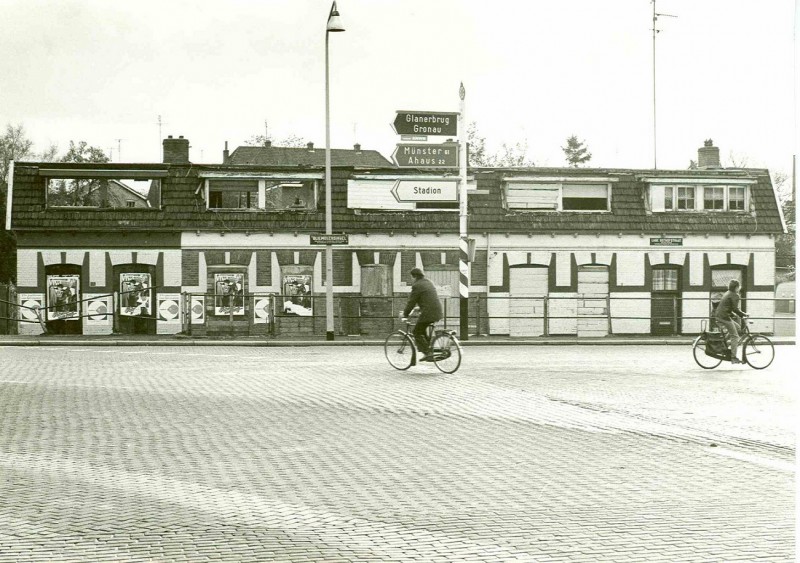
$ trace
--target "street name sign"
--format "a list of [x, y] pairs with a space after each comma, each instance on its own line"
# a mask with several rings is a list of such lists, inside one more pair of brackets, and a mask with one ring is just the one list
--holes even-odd
[[427, 141], [428, 139], [427, 135], [401, 135], [401, 141]]
[[454, 202], [458, 200], [458, 182], [454, 180], [403, 180], [401, 179], [396, 181], [391, 191], [395, 198], [399, 202], [427, 202], [431, 201], [442, 202]]
[[347, 233], [336, 234], [310, 234], [310, 244], [315, 245], [347, 245], [349, 242]]
[[395, 163], [398, 167], [415, 168], [458, 168], [458, 144], [454, 143], [445, 143], [443, 144], [398, 144], [392, 156]]
[[406, 135], [433, 135], [456, 136], [458, 127], [457, 123], [458, 113], [435, 112], [425, 111], [397, 111], [396, 117], [392, 125], [397, 134]]
[[678, 237], [659, 237], [657, 238], [650, 238], [650, 246], [683, 246], [683, 239]]

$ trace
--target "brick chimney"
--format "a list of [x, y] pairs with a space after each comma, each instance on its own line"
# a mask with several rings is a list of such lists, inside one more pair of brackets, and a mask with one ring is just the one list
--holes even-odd
[[704, 169], [721, 168], [720, 163], [719, 148], [714, 146], [711, 139], [704, 140], [704, 146], [698, 149], [698, 169]]
[[360, 152], [361, 150], [361, 145], [359, 143], [355, 143], [357, 144], [354, 144], [354, 149], [356, 152]]
[[176, 139], [170, 135], [168, 138], [163, 140], [163, 162], [173, 164], [184, 164], [189, 163], [189, 140], [181, 136]]
[[228, 147], [228, 143], [226, 140], [225, 143], [223, 153], [223, 164], [226, 164], [229, 160], [230, 156]]
[[310, 151], [314, 151], [314, 144], [313, 142], [309, 142], [308, 144], [307, 142], [307, 149]]

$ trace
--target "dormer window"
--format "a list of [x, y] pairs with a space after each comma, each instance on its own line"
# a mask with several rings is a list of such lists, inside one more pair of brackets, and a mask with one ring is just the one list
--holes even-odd
[[524, 211], [565, 211], [588, 212], [606, 212], [610, 210], [610, 178], [523, 178], [506, 178], [505, 193], [506, 205], [509, 210]]
[[204, 182], [204, 193], [208, 209], [212, 210], [265, 211], [306, 211], [316, 209], [317, 180], [306, 177], [220, 177], [208, 176]]
[[692, 179], [671, 180], [658, 178], [649, 178], [644, 180], [649, 183], [649, 203], [651, 212], [691, 212], [696, 211], [719, 212], [743, 212], [748, 209], [749, 201], [749, 194], [748, 185], [753, 184], [754, 180], [736, 179], [724, 180], [725, 184], [710, 180]]

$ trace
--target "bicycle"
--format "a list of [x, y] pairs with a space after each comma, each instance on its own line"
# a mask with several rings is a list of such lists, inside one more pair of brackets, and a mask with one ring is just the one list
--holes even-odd
[[[428, 330], [428, 337], [432, 353], [431, 360], [442, 373], [452, 374], [459, 368], [461, 361], [461, 345], [453, 330], [435, 329], [432, 325]], [[419, 353], [412, 333], [410, 329], [412, 322], [404, 317], [405, 330], [401, 329], [395, 330], [386, 338], [384, 346], [386, 357], [391, 366], [399, 370], [406, 370], [416, 364], [416, 360]]]
[[[712, 369], [717, 367], [725, 360], [731, 361], [731, 354], [727, 331], [707, 331], [705, 319], [701, 323], [701, 334], [693, 341], [693, 355], [696, 362], [702, 369]], [[740, 323], [742, 331], [740, 338], [740, 344], [742, 352], [742, 360], [752, 367], [759, 370], [764, 369], [770, 365], [774, 358], [774, 346], [770, 339], [763, 335], [756, 333], [751, 333], [749, 327], [753, 322], [747, 318], [747, 322]]]

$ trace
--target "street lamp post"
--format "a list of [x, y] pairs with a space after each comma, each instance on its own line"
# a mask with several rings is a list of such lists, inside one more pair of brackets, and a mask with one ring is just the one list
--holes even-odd
[[[330, 123], [329, 50], [329, 32], [345, 32], [340, 20], [340, 16], [334, 0], [327, 22], [325, 41], [325, 137], [326, 141], [325, 150], [325, 194], [326, 216], [326, 235], [332, 235], [331, 159], [330, 144]], [[326, 286], [326, 340], [333, 341], [334, 336], [333, 277], [332, 259], [333, 255], [332, 246], [329, 242], [326, 246], [326, 270], [325, 274]]]

